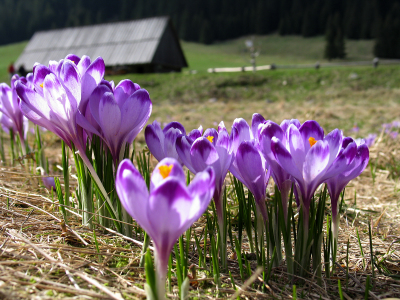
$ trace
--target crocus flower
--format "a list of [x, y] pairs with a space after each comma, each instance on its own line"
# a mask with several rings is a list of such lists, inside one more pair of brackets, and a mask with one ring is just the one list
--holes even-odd
[[223, 222], [222, 200], [225, 177], [232, 162], [233, 156], [230, 147], [230, 142], [229, 135], [225, 127], [223, 122], [221, 122], [218, 128], [218, 132], [213, 128], [207, 129], [203, 135], [194, 140], [190, 137], [182, 135], [177, 138], [176, 145], [176, 149], [180, 159], [183, 163], [191, 172], [195, 174], [204, 170], [209, 166], [213, 167], [215, 174], [215, 186], [214, 199], [219, 225], [222, 230]]
[[25, 78], [21, 78], [17, 75], [14, 75], [11, 80], [11, 89], [7, 84], [3, 83], [0, 84], [0, 110], [8, 119], [2, 117], [2, 123], [6, 128], [10, 129], [12, 128], [19, 136], [21, 144], [23, 151], [25, 151], [25, 145], [26, 135], [28, 131], [28, 120], [24, 116], [21, 111], [19, 104], [20, 100], [18, 96], [15, 88], [15, 84], [17, 80], [25, 80]]
[[53, 192], [57, 191], [56, 190], [56, 187], [54, 177], [42, 177], [42, 181], [46, 189], [48, 189], [50, 192], [53, 188]]
[[186, 176], [179, 162], [172, 158], [164, 158], [156, 167], [152, 174], [149, 192], [142, 176], [129, 159], [124, 159], [118, 167], [116, 178], [116, 189], [122, 204], [126, 210], [149, 235], [153, 241], [155, 249], [155, 257], [157, 273], [157, 287], [158, 299], [165, 299], [165, 282], [168, 265], [168, 260], [174, 244], [177, 240], [204, 212], [210, 203], [214, 190], [215, 182], [214, 171], [209, 166], [202, 172], [198, 172], [194, 179], [189, 186], [186, 186]]
[[271, 141], [274, 136], [281, 141], [285, 146], [287, 143], [287, 130], [291, 124], [297, 128], [301, 127], [300, 126], [300, 122], [296, 119], [290, 120], [285, 120], [279, 125], [271, 121], [264, 123], [259, 129], [260, 149], [266, 160], [268, 164], [271, 171], [271, 175], [281, 194], [281, 198], [283, 210], [284, 217], [287, 218], [288, 194], [292, 186], [291, 175], [285, 169], [281, 167], [272, 151], [271, 146]]
[[159, 123], [155, 120], [152, 124], [148, 125], [145, 130], [145, 140], [148, 147], [150, 151], [157, 160], [160, 161], [164, 158], [169, 157], [174, 158], [180, 161], [178, 154], [176, 150], [176, 140], [178, 136], [182, 134], [186, 136], [186, 132], [182, 124], [178, 122], [169, 122], [162, 130]]
[[58, 63], [56, 62], [50, 62], [49, 67], [42, 65], [35, 65], [33, 72], [33, 89], [31, 89], [31, 84], [25, 83], [21, 80], [17, 81], [16, 88], [17, 94], [21, 98], [20, 107], [24, 115], [35, 124], [42, 126], [58, 135], [71, 148], [73, 143], [80, 152], [85, 151], [85, 145], [83, 138], [82, 130], [76, 125], [76, 115], [81, 112], [78, 110], [85, 108], [90, 95], [103, 78], [105, 69], [104, 62], [100, 57], [87, 66], [91, 59], [85, 56], [80, 60], [75, 56], [70, 55]]
[[336, 175], [326, 180], [327, 185], [331, 200], [332, 214], [332, 225], [333, 237], [337, 241], [339, 220], [338, 207], [338, 202], [340, 194], [348, 183], [353, 179], [359, 176], [367, 166], [369, 159], [369, 150], [366, 144], [362, 141], [357, 145], [356, 141], [349, 137], [343, 139], [341, 151], [345, 151], [346, 148], [356, 146], [357, 152], [354, 158], [346, 167], [346, 168]]
[[[254, 196], [258, 211], [261, 215], [265, 224], [268, 218], [267, 208], [265, 203], [266, 193], [266, 189], [270, 176], [270, 172], [267, 171], [265, 159], [255, 146], [253, 141], [244, 141], [239, 146], [235, 158], [235, 172], [237, 177], [251, 192]], [[230, 170], [233, 170], [231, 166]]]
[[116, 212], [99, 178], [85, 153], [86, 149], [86, 144], [83, 137], [83, 129], [76, 122], [77, 115], [80, 115], [86, 108], [89, 97], [97, 86], [103, 79], [105, 68], [103, 59], [99, 57], [92, 62], [89, 57], [83, 56], [81, 59], [75, 55], [69, 55], [59, 62], [50, 61], [48, 67], [40, 64], [35, 65], [33, 69], [33, 89], [31, 84], [19, 79], [16, 84], [16, 91], [21, 100], [19, 104], [22, 112], [25, 116], [35, 124], [42, 126], [56, 134], [72, 149], [74, 146], [92, 175], [103, 195], [109, 203], [115, 214]]
[[[364, 143], [365, 143], [367, 147], [372, 147], [374, 144], [377, 137], [377, 134], [370, 134], [364, 139]], [[361, 144], [363, 139], [357, 139], [356, 140], [359, 144], [360, 142]]]
[[113, 158], [115, 165], [119, 162], [124, 152], [126, 144], [130, 144], [137, 135], [142, 129], [150, 116], [152, 108], [152, 104], [148, 92], [136, 84], [129, 80], [123, 80], [113, 89], [113, 85], [103, 81], [99, 86], [95, 88], [89, 99], [85, 112], [77, 115], [77, 124], [84, 128], [88, 133], [95, 134], [102, 138], [107, 145]]
[[15, 130], [14, 124], [10, 118], [8, 118], [8, 116], [4, 114], [0, 111], [0, 123], [3, 130], [7, 133], [9, 133], [10, 129]]
[[324, 137], [324, 131], [316, 121], [307, 121], [298, 128], [292, 124], [288, 127], [287, 134], [287, 142], [285, 145], [278, 137], [274, 136], [271, 141], [271, 150], [280, 166], [295, 179], [297, 191], [297, 196], [303, 208], [303, 212], [305, 228], [308, 228], [309, 210], [312, 198], [317, 187], [326, 180], [342, 172], [353, 159], [357, 149], [355, 144], [351, 144], [342, 151], [342, 142], [343, 138], [341, 130], [335, 129]]
[[[261, 115], [255, 114], [253, 116], [252, 129], [244, 119], [240, 118], [235, 119], [233, 123], [230, 139], [231, 139], [231, 147], [234, 158], [229, 169], [231, 173], [249, 189], [254, 196], [258, 211], [264, 219], [264, 225], [267, 220], [268, 215], [265, 203], [266, 189], [270, 176], [270, 172], [267, 173], [267, 166], [266, 161], [258, 149], [258, 142], [254, 137], [255, 134], [253, 132], [257, 130], [258, 124], [261, 124], [265, 119]], [[256, 115], [257, 122], [254, 121]]]

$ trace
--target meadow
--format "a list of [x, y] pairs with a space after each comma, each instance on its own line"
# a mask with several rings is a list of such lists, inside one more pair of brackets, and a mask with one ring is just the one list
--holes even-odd
[[[399, 179], [400, 173], [400, 141], [384, 131], [382, 124], [400, 120], [400, 66], [352, 66], [315, 69], [279, 69], [250, 73], [209, 74], [205, 71], [211, 67], [233, 67], [247, 64], [247, 55], [243, 51], [245, 38], [205, 46], [193, 43], [182, 43], [190, 68], [180, 73], [158, 74], [130, 74], [105, 77], [116, 82], [128, 78], [148, 90], [153, 104], [153, 110], [148, 124], [156, 120], [163, 124], [178, 120], [189, 131], [200, 126], [216, 128], [222, 120], [229, 131], [234, 120], [240, 116], [250, 122], [253, 113], [259, 113], [267, 119], [280, 123], [283, 119], [316, 120], [328, 132], [336, 128], [343, 130], [344, 135], [362, 139], [372, 132], [378, 135], [370, 150], [370, 162], [366, 170], [347, 187], [341, 209], [337, 267], [332, 277], [325, 276], [321, 287], [312, 274], [304, 281], [297, 278], [297, 292], [289, 283], [289, 276], [284, 265], [271, 266], [267, 283], [263, 284], [257, 264], [251, 257], [250, 248], [244, 244], [243, 255], [247, 262], [244, 276], [233, 245], [228, 244], [229, 272], [219, 274], [220, 285], [216, 283], [211, 271], [212, 252], [205, 254], [203, 266], [199, 268], [200, 258], [194, 249], [197, 244], [193, 238], [189, 244], [191, 270], [190, 298], [205, 299], [225, 298], [272, 299], [364, 299], [381, 299], [399, 297], [400, 225]], [[11, 299], [37, 298], [44, 299], [130, 299], [145, 298], [144, 269], [139, 266], [143, 233], [138, 230], [133, 239], [97, 226], [95, 232], [80, 226], [78, 216], [71, 218], [68, 229], [62, 223], [55, 195], [43, 188], [34, 170], [35, 162], [21, 157], [23, 164], [11, 161], [8, 136], [2, 132], [7, 162], [1, 167], [0, 183], [1, 227], [4, 231], [0, 236], [0, 298]], [[272, 35], [255, 38], [255, 45], [261, 49], [257, 64], [274, 63], [280, 65], [312, 64], [317, 61], [326, 62], [323, 58], [324, 37], [306, 39], [294, 36], [281, 37]], [[50, 174], [60, 178], [62, 182], [60, 143], [50, 132], [43, 135], [43, 148], [52, 168]], [[0, 47], [0, 81], [8, 83], [7, 65], [16, 59], [27, 43], [26, 42]], [[372, 60], [373, 41], [346, 41], [348, 61]], [[173, 271], [168, 297], [178, 299], [178, 273]], [[137, 151], [146, 148], [143, 131], [134, 142]], [[203, 234], [206, 222], [204, 218], [194, 224], [192, 231]], [[237, 213], [237, 202], [233, 199], [229, 206], [232, 214]], [[73, 191], [77, 184], [72, 176], [69, 184]], [[30, 145], [34, 145], [34, 135], [27, 137]], [[149, 162], [152, 169], [156, 162], [154, 158]], [[268, 189], [269, 195], [274, 195], [271, 185]], [[209, 247], [211, 242], [205, 239], [204, 245]], [[337, 286], [340, 279], [343, 291]], [[232, 194], [233, 187], [228, 188]]]

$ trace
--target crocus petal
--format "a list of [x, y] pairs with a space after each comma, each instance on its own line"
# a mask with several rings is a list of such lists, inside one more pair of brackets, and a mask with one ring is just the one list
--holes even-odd
[[176, 150], [176, 140], [182, 133], [179, 129], [171, 128], [165, 133], [164, 143], [163, 148], [164, 148], [165, 156], [167, 157], [171, 157], [176, 159], [179, 160], [179, 156]]
[[299, 170], [295, 164], [292, 158], [292, 156], [285, 147], [280, 140], [279, 140], [275, 137], [273, 137], [271, 141], [271, 149], [275, 157], [275, 158], [281, 167], [287, 172], [295, 178], [300, 181], [303, 181], [303, 178], [302, 169]]
[[42, 177], [42, 181], [46, 189], [50, 190], [49, 191], [53, 190], [54, 193], [56, 191], [56, 187], [54, 177]]
[[223, 122], [222, 121], [219, 125], [218, 136], [216, 143], [216, 146], [226, 148], [224, 149], [229, 149], [230, 147], [230, 141], [229, 134], [226, 129]]
[[60, 73], [60, 77], [63, 82], [65, 90], [68, 95], [69, 101], [73, 107], [73, 109], [76, 109], [80, 100], [81, 91], [80, 76], [77, 68], [75, 64], [68, 60], [66, 60], [62, 66]]
[[164, 145], [164, 135], [160, 127], [160, 124], [156, 121], [154, 121], [153, 124], [149, 125], [145, 128], [145, 140], [148, 147], [153, 156], [159, 161], [166, 157], [164, 150], [163, 143]]
[[92, 116], [99, 126], [101, 123], [101, 119], [99, 113], [99, 109], [100, 101], [104, 94], [108, 92], [109, 93], [113, 92], [105, 85], [99, 85], [99, 86], [95, 88], [89, 99], [88, 106], [90, 107], [90, 111]]
[[236, 153], [239, 146], [243, 141], [248, 141], [252, 139], [253, 139], [253, 135], [251, 131], [250, 127], [246, 121], [242, 118], [238, 118], [234, 120], [232, 127], [231, 136], [231, 140], [232, 150], [234, 154]]
[[[56, 73], [59, 62], [52, 60], [50, 62], [49, 60], [48, 68], [51, 72]], [[33, 83], [33, 75], [32, 77], [32, 85]], [[33, 69], [35, 70], [35, 68]], [[33, 72], [35, 73], [35, 71]]]
[[165, 125], [164, 129], [163, 130], [164, 134], [165, 133], [171, 128], [178, 129], [182, 134], [186, 135], [186, 131], [184, 127], [181, 123], [174, 121], [172, 122], [171, 122]]
[[305, 182], [310, 182], [314, 180], [319, 176], [323, 175], [323, 174], [327, 167], [329, 162], [330, 156], [329, 145], [327, 141], [318, 141], [310, 150], [307, 154], [305, 160], [303, 169], [303, 173]]
[[324, 132], [322, 128], [316, 121], [312, 120], [307, 120], [309, 121], [304, 122], [299, 129], [300, 132], [304, 142], [304, 150], [306, 153], [310, 149], [310, 145], [308, 142], [310, 137], [311, 137], [318, 141], [318, 140], [322, 140], [324, 137]]
[[212, 197], [212, 195], [214, 191], [215, 181], [215, 173], [212, 167], [207, 167], [204, 171], [200, 172], [197, 173], [194, 178], [190, 183], [188, 187], [189, 191], [193, 197], [194, 196], [204, 197], [205, 194], [210, 194], [210, 200]]
[[29, 110], [33, 110], [36, 114], [45, 119], [49, 120], [50, 116], [50, 109], [46, 102], [44, 98], [42, 97], [37, 93], [36, 93], [20, 82], [17, 82], [16, 86], [16, 90], [18, 95], [21, 99], [21, 103], [22, 101], [28, 108], [29, 106]]
[[[305, 150], [310, 148], [310, 147], [307, 140], [306, 139], [305, 143], [300, 132], [298, 128], [293, 125], [290, 125], [288, 129], [288, 142], [289, 150], [291, 154], [293, 160], [298, 170], [302, 170], [303, 168], [303, 164], [305, 160], [306, 155], [307, 151]], [[307, 143], [309, 145], [304, 145]]]
[[12, 93], [13, 95], [12, 89], [6, 84], [1, 82], [0, 87], [0, 111], [4, 113], [8, 118], [13, 119], [14, 113], [15, 110], [13, 106], [14, 104], [12, 100], [13, 97]]
[[329, 163], [330, 164], [334, 161], [338, 154], [342, 146], [343, 134], [341, 130], [337, 129], [336, 129], [331, 132], [325, 136], [324, 140], [328, 142], [330, 154], [330, 158]]
[[33, 83], [35, 87], [36, 92], [38, 92], [42, 97], [43, 95], [43, 86], [44, 80], [48, 74], [52, 73], [52, 71], [47, 67], [43, 65], [39, 65], [35, 67], [35, 69]]
[[82, 88], [81, 95], [81, 101], [80, 105], [86, 106], [86, 102], [93, 91], [99, 84], [103, 78], [104, 77], [105, 69], [105, 65], [103, 60], [101, 57], [97, 57], [91, 64], [87, 69], [85, 73], [82, 77], [81, 84]]
[[65, 58], [65, 60], [69, 60], [73, 62], [73, 63], [77, 65], [78, 64], [80, 63], [81, 59], [80, 57], [74, 54], [68, 54]]
[[129, 97], [131, 95], [136, 91], [140, 89], [140, 86], [137, 84], [128, 79], [125, 79], [120, 82], [115, 88], [114, 92], [114, 96], [119, 106], [122, 107], [125, 102]]
[[299, 120], [295, 119], [288, 120], [286, 119], [281, 122], [280, 126], [284, 132], [286, 132], [290, 125], [293, 124], [296, 128], [300, 128], [301, 124], [300, 124]]
[[[138, 133], [142, 129], [149, 118], [151, 114], [152, 107], [152, 103], [149, 96], [148, 92], [144, 89], [140, 89], [131, 95], [125, 102], [121, 109], [121, 126], [119, 130], [121, 136], [128, 134], [130, 131], [134, 130]], [[138, 128], [138, 130], [134, 129]]]
[[126, 211], [137, 221], [142, 228], [152, 236], [154, 234], [147, 217], [147, 204], [149, 196], [148, 190], [145, 182], [139, 171], [135, 167], [130, 160], [126, 159], [120, 163], [117, 171], [115, 183], [117, 192], [121, 202]]
[[252, 117], [252, 123], [251, 128], [253, 136], [256, 140], [259, 140], [259, 136], [258, 132], [259, 128], [260, 125], [265, 123], [267, 122], [264, 117], [260, 114], [256, 113], [254, 113]]
[[85, 55], [79, 60], [78, 59], [77, 61], [78, 57], [76, 57], [72, 59], [71, 60], [76, 64], [78, 71], [80, 75], [80, 77], [82, 77], [91, 63], [91, 58]]
[[78, 111], [76, 115], [76, 120], [77, 124], [83, 128], [83, 129], [92, 134], [96, 134], [97, 136], [101, 137], [101, 133], [88, 121], [86, 117], [85, 117]]
[[151, 193], [148, 204], [148, 210], [145, 216], [151, 225], [153, 234], [151, 237], [155, 243], [167, 239], [173, 245], [179, 237], [187, 228], [181, 228], [186, 225], [187, 215], [191, 205], [191, 197], [183, 183], [175, 178], [167, 178], [155, 189]]
[[219, 158], [218, 154], [215, 148], [209, 140], [205, 137], [201, 137], [194, 142], [192, 146], [190, 151], [192, 166], [197, 172], [202, 171], [208, 166], [214, 164]]
[[[150, 183], [151, 183], [150, 187], [150, 191], [152, 191], [156, 188], [167, 178], [173, 177], [180, 181], [184, 182], [186, 181], [186, 177], [184, 172], [181, 166], [176, 159], [172, 158], [164, 158], [158, 163], [153, 172], [152, 175]], [[160, 167], [163, 168], [167, 167], [170, 168], [168, 172], [167, 177], [163, 177], [167, 175], [160, 172]]]
[[193, 141], [202, 136], [203, 130], [203, 129], [201, 125], [198, 129], [195, 129], [191, 131], [188, 135], [189, 138]]
[[353, 138], [349, 137], [344, 137], [342, 141], [342, 148], [346, 148], [350, 143], [354, 142]]
[[203, 137], [206, 138], [210, 137], [211, 138], [212, 136], [212, 140], [211, 142], [214, 146], [215, 145], [218, 138], [218, 133], [216, 129], [212, 128], [208, 128], [204, 133]]
[[333, 176], [335, 176], [343, 172], [347, 169], [349, 165], [356, 155], [357, 153], [357, 146], [355, 142], [348, 144], [346, 148], [342, 151], [339, 154], [330, 166], [324, 176], [324, 180], [325, 180]]
[[[100, 125], [102, 129], [103, 133], [105, 137], [108, 141], [115, 141], [117, 135], [121, 125], [121, 113], [119, 108], [114, 98], [112, 93], [105, 93], [100, 101], [99, 108]], [[114, 151], [117, 149], [112, 149], [110, 150]]]
[[72, 119], [74, 122], [73, 107], [69, 101], [65, 90], [55, 75], [51, 73], [52, 74], [47, 75], [44, 81], [43, 92], [44, 90], [44, 97], [50, 109], [50, 117], [59, 127], [68, 131], [72, 128], [67, 128]]
[[265, 199], [265, 189], [266, 191], [265, 178], [266, 174], [265, 163], [257, 149], [256, 149], [251, 141], [245, 141], [241, 143], [238, 149], [236, 157], [237, 163], [238, 168], [242, 177], [245, 182], [243, 182], [249, 189], [253, 194], [257, 202]]
[[180, 159], [183, 163], [192, 173], [196, 174], [198, 171], [193, 168], [191, 157], [191, 151], [192, 141], [187, 137], [183, 135], [179, 135], [176, 141], [176, 148], [178, 155]]

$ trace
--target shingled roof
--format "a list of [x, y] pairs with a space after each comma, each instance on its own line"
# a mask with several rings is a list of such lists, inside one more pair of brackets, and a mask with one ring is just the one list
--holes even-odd
[[80, 56], [87, 55], [93, 59], [100, 56], [104, 59], [106, 67], [129, 66], [142, 66], [138, 70], [149, 72], [174, 70], [180, 71], [182, 67], [188, 67], [175, 30], [169, 17], [155, 17], [145, 19], [123, 22], [102, 24], [80, 27], [68, 28], [36, 32], [29, 42], [21, 55], [15, 63], [17, 69], [22, 65], [28, 70], [32, 70], [33, 65], [37, 62], [47, 65], [50, 60], [59, 60], [72, 53]]

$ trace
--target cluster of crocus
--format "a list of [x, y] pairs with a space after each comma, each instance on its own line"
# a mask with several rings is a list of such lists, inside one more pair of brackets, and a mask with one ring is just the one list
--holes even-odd
[[[150, 116], [152, 104], [148, 93], [137, 85], [128, 80], [123, 81], [115, 87], [113, 82], [104, 81], [105, 65], [103, 59], [99, 57], [93, 61], [87, 56], [79, 57], [71, 54], [58, 62], [50, 61], [48, 66], [38, 64], [33, 67], [33, 74], [29, 80], [16, 80], [16, 93], [20, 99], [19, 106], [22, 112], [30, 121], [51, 131], [60, 137], [73, 151], [77, 151], [109, 206], [115, 216], [117, 216], [115, 205], [110, 200], [104, 187], [91, 162], [91, 157], [86, 154], [87, 148], [87, 138], [95, 134], [101, 138], [106, 146], [106, 152], [110, 152], [116, 167], [122, 156], [126, 144], [130, 144], [136, 136], [142, 129]], [[84, 211], [89, 207], [83, 207]]]
[[191, 172], [196, 173], [203, 170], [208, 166], [213, 166], [216, 176], [216, 187], [214, 195], [218, 220], [224, 220], [221, 202], [221, 193], [225, 177], [228, 169], [240, 181], [245, 185], [254, 196], [258, 212], [266, 223], [268, 218], [268, 210], [266, 204], [266, 188], [271, 175], [280, 192], [284, 217], [286, 222], [288, 211], [288, 195], [293, 185], [298, 208], [302, 210], [302, 218], [304, 233], [304, 240], [308, 240], [308, 228], [310, 212], [310, 205], [317, 189], [321, 184], [326, 183], [331, 197], [334, 239], [337, 240], [338, 217], [337, 204], [339, 195], [350, 180], [358, 176], [365, 168], [368, 162], [369, 156], [368, 147], [364, 144], [357, 144], [353, 139], [344, 137], [342, 131], [336, 129], [326, 135], [321, 126], [317, 122], [312, 120], [301, 123], [297, 120], [285, 120], [279, 125], [271, 121], [265, 120], [260, 114], [253, 114], [251, 127], [244, 119], [235, 119], [230, 136], [222, 122], [217, 130], [208, 128], [202, 136], [202, 131], [196, 130], [187, 136], [182, 125], [176, 122], [170, 123], [162, 130], [156, 122], [146, 128], [145, 135], [148, 146], [158, 160], [168, 155], [164, 148], [174, 157], [178, 156], [183, 163]]

